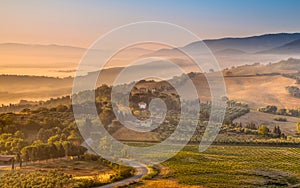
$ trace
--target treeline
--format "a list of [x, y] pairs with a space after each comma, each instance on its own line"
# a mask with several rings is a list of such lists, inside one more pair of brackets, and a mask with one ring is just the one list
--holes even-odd
[[285, 139], [286, 137], [286, 135], [281, 131], [280, 126], [274, 126], [272, 130], [271, 130], [266, 126], [262, 124], [263, 125], [256, 125], [256, 124], [252, 122], [245, 125], [244, 125], [241, 123], [235, 123], [227, 125], [224, 125], [221, 130], [223, 132], [230, 132], [247, 134], [260, 135], [271, 138], [281, 138]]
[[[227, 105], [225, 113], [224, 121], [224, 124], [231, 124], [233, 121], [235, 119], [246, 114], [250, 111], [250, 109], [247, 103], [240, 102], [233, 100], [227, 100]], [[211, 104], [209, 103], [201, 103], [200, 107], [201, 107], [200, 115], [200, 120], [204, 121], [208, 121], [210, 116], [211, 108]]]
[[5, 133], [0, 135], [0, 148], [1, 154], [7, 154], [5, 155], [15, 154], [19, 152], [23, 147], [27, 145], [27, 143], [24, 139], [24, 135], [19, 131], [18, 131], [14, 133], [16, 134]]
[[299, 84], [300, 84], [300, 76], [299, 71], [298, 73], [292, 74], [282, 74], [282, 76], [283, 76], [294, 79], [295, 81], [296, 79], [296, 83]]
[[0, 113], [19, 112], [23, 110], [23, 109], [27, 109], [36, 110], [40, 108], [55, 108], [56, 106], [63, 105], [71, 105], [71, 97], [69, 96], [61, 96], [63, 97], [51, 98], [49, 100], [43, 101], [34, 101], [20, 100], [20, 102], [16, 104], [13, 104], [11, 103], [7, 105], [1, 104], [0, 109]]
[[300, 109], [288, 109], [282, 108], [278, 109], [277, 106], [271, 105], [267, 105], [269, 106], [259, 108], [258, 111], [261, 112], [268, 113], [276, 115], [290, 116], [295, 117], [300, 117]]
[[22, 110], [21, 112], [16, 114], [12, 113], [0, 114], [0, 154], [8, 154], [17, 156], [17, 160], [26, 162], [31, 161], [45, 160], [67, 156], [81, 156], [86, 152], [86, 148], [80, 146], [83, 140], [75, 123], [71, 107], [63, 105], [56, 106], [58, 107], [48, 109], [46, 108], [40, 108], [35, 110], [27, 109]]
[[74, 145], [73, 143], [66, 141], [62, 142], [50, 143], [43, 143], [39, 141], [37, 141], [30, 145], [23, 148], [22, 147], [21, 153], [22, 159], [26, 162], [42, 160], [45, 160], [57, 158], [68, 156], [78, 156], [78, 158], [84, 154], [87, 150], [85, 147]]

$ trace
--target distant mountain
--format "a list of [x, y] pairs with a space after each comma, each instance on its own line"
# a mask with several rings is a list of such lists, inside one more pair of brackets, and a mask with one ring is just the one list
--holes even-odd
[[[267, 34], [258, 36], [254, 36], [241, 38], [227, 38], [215, 39], [199, 41], [194, 42], [182, 47], [170, 49], [161, 49], [142, 56], [149, 56], [180, 58], [185, 58], [181, 51], [182, 50], [199, 58], [203, 62], [209, 59], [210, 55], [205, 47], [205, 45], [210, 49], [215, 57], [222, 68], [227, 68], [232, 66], [236, 66], [248, 64], [251, 64], [255, 62], [259, 62], [263, 64], [271, 62], [277, 62], [283, 59], [294, 58], [300, 59], [299, 47], [300, 39], [300, 33], [280, 33], [276, 34]], [[270, 53], [274, 53], [271, 56]]]
[[[200, 41], [196, 41], [185, 46], [176, 48], [166, 48], [158, 50], [150, 49], [144, 49], [143, 46], [130, 48], [119, 52], [107, 65], [107, 67], [124, 67], [138, 59], [150, 57], [160, 57], [175, 60], [185, 67], [189, 66], [187, 61], [188, 57], [180, 51], [182, 49], [189, 53], [196, 55], [198, 61], [204, 62], [205, 66], [209, 64], [211, 59], [206, 49], [203, 54], [199, 47], [203, 48], [205, 43], [212, 51], [221, 67], [225, 68], [258, 62], [262, 63], [277, 62], [283, 59], [294, 58], [300, 59], [300, 33], [280, 33], [276, 34], [269, 34], [240, 38], [225, 38]], [[52, 44], [48, 45], [32, 44], [4, 43], [0, 45], [0, 74], [13, 74], [57, 76], [61, 77], [74, 76], [74, 70], [76, 70], [80, 61], [86, 52], [85, 48], [70, 46]], [[84, 68], [83, 73], [91, 72], [97, 69], [98, 62], [105, 61], [104, 56], [111, 51], [107, 50], [94, 50], [90, 52], [92, 58]]]
[[[300, 33], [279, 33], [277, 34], [267, 34], [258, 36], [254, 36], [242, 38], [224, 38], [220, 39], [204, 40], [203, 42], [214, 52], [227, 49], [231, 49], [240, 50], [249, 53], [253, 53], [278, 47], [294, 41], [300, 39]], [[202, 41], [199, 41], [192, 43], [185, 46], [183, 48], [187, 50], [191, 50], [195, 48], [199, 45], [201, 45]]]
[[53, 97], [57, 97], [65, 95], [70, 95], [72, 90], [72, 86], [73, 78], [69, 77], [65, 78], [59, 78], [40, 76], [36, 76], [14, 75], [0, 75], [0, 86], [1, 84], [0, 93], [0, 104], [17, 103], [21, 99], [32, 100], [34, 101], [47, 99]]
[[247, 54], [247, 53], [241, 50], [231, 49], [223, 49], [225, 50], [220, 50], [215, 52], [215, 55], [242, 55]]
[[0, 49], [11, 50], [21, 49], [24, 50], [28, 49], [29, 50], [35, 49], [35, 50], [39, 49], [40, 50], [78, 50], [82, 51], [87, 49], [79, 47], [63, 45], [51, 44], [43, 45], [45, 44], [33, 44], [15, 43], [0, 43]]
[[286, 44], [293, 42], [300, 39], [300, 33], [279, 33], [277, 34], [267, 34], [258, 36], [254, 36], [242, 38], [228, 38], [214, 39], [199, 41], [194, 42], [187, 45], [179, 48], [167, 49], [162, 49], [152, 53], [160, 56], [164, 55], [168, 55], [181, 49], [189, 52], [193, 52], [202, 48], [203, 48], [203, 41], [207, 46], [213, 53], [217, 52], [223, 54], [227, 52], [230, 54], [234, 53], [239, 52], [240, 55], [241, 52], [248, 53], [255, 53], [268, 50], [279, 47]]
[[260, 52], [260, 53], [275, 54], [296, 54], [296, 53], [300, 54], [300, 40], [296, 40], [292, 42], [291, 42], [275, 48], [268, 50]]

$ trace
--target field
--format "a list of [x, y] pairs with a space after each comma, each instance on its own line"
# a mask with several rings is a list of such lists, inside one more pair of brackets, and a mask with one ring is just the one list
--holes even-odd
[[0, 174], [0, 187], [46, 187], [44, 186], [53, 187], [72, 187], [76, 188], [83, 187], [93, 187], [98, 186], [116, 181], [132, 176], [133, 172], [133, 169], [129, 167], [121, 166], [105, 161], [95, 156], [89, 159], [87, 158], [83, 160], [76, 159], [72, 160], [68, 159], [57, 159], [53, 160], [42, 161], [31, 163], [25, 166], [24, 163], [21, 169], [18, 165], [12, 172], [10, 166], [6, 167], [1, 167]]
[[[258, 125], [262, 125], [261, 124], [268, 126], [268, 128], [272, 130], [274, 126], [280, 126], [280, 129], [287, 135], [295, 135], [296, 133], [296, 125], [298, 121], [299, 123], [299, 118], [287, 116], [281, 116], [270, 114], [265, 113], [256, 111], [250, 111], [250, 112], [234, 120], [234, 122], [240, 122], [244, 125], [248, 125], [247, 124], [252, 122]], [[287, 119], [287, 122], [283, 122], [275, 121], [274, 118], [277, 117], [283, 117]]]
[[298, 107], [300, 103], [300, 99], [294, 98], [289, 95], [285, 88], [287, 86], [296, 85], [295, 80], [281, 76], [256, 76], [254, 77], [226, 77], [225, 79], [228, 96], [229, 98], [248, 103], [250, 107], [257, 108], [263, 106], [270, 105], [274, 105], [287, 108], [293, 108]]
[[113, 173], [113, 169], [107, 165], [102, 164], [96, 161], [73, 160], [59, 159], [54, 159], [56, 160], [51, 160], [33, 163], [27, 166], [23, 166], [21, 169], [17, 166], [17, 171], [19, 171], [23, 173], [33, 172], [38, 170], [46, 172], [52, 169], [54, 169], [60, 172], [70, 174], [77, 177], [90, 177], [97, 176], [102, 174], [106, 174]]
[[261, 147], [245, 146], [212, 146], [202, 154], [197, 151], [197, 146], [187, 146], [184, 150], [180, 152], [174, 157], [163, 163], [166, 169], [163, 169], [159, 175], [154, 180], [146, 180], [134, 187], [146, 187], [151, 185], [155, 185], [155, 187], [172, 187], [172, 185], [176, 185], [175, 187], [191, 185], [202, 187], [285, 187], [300, 184], [300, 169], [299, 165], [300, 153], [300, 148]]

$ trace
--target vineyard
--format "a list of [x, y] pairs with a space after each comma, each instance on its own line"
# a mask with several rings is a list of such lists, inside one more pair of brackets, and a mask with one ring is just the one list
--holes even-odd
[[285, 187], [294, 185], [300, 183], [300, 177], [299, 161], [300, 149], [298, 148], [285, 148], [242, 146], [212, 146], [206, 151], [199, 154], [197, 146], [187, 146], [184, 150], [180, 152], [174, 157], [164, 163], [173, 173], [168, 177], [163, 178], [176, 178], [181, 184], [196, 185], [202, 185], [205, 187], [264, 187], [268, 186], [273, 187]]

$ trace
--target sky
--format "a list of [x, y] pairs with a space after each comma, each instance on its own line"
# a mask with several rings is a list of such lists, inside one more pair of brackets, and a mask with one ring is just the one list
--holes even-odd
[[300, 1], [296, 0], [191, 0], [187, 1], [171, 0], [63, 0], [45, 0], [41, 1], [35, 0], [2, 0], [0, 8], [0, 43], [20, 43], [43, 44], [55, 44], [68, 45], [82, 47], [88, 47], [98, 38], [104, 34], [117, 27], [134, 22], [145, 21], [161, 21], [168, 22], [182, 26], [193, 32], [203, 39], [219, 38], [226, 37], [239, 37], [257, 35], [268, 33], [289, 32], [300, 32], [300, 26], [299, 22], [300, 14]]

